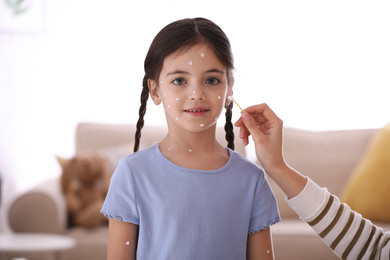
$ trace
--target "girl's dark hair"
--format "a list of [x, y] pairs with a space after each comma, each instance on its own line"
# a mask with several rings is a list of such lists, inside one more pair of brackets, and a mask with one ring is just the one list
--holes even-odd
[[[144, 66], [145, 74], [143, 80], [143, 87], [140, 100], [141, 104], [139, 111], [139, 118], [136, 127], [134, 152], [138, 151], [141, 137], [141, 131], [144, 125], [144, 116], [146, 112], [146, 106], [149, 95], [148, 82], [149, 79], [157, 81], [163, 66], [164, 59], [171, 54], [179, 50], [185, 50], [199, 43], [204, 43], [208, 44], [222, 64], [226, 66], [228, 73], [228, 81], [231, 77], [231, 72], [234, 67], [233, 57], [229, 40], [221, 28], [211, 21], [204, 18], [195, 18], [193, 19], [184, 19], [173, 22], [164, 27], [156, 36], [152, 42], [145, 59]], [[232, 111], [232, 103], [226, 107], [226, 121], [225, 128], [228, 147], [234, 150], [234, 139], [233, 126], [231, 121]]]

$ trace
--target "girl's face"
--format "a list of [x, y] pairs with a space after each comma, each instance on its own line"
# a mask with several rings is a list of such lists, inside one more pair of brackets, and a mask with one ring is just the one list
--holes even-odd
[[215, 125], [218, 118], [223, 110], [225, 105], [231, 103], [226, 97], [232, 95], [232, 85], [233, 79], [228, 80], [229, 75], [226, 68], [217, 58], [213, 51], [205, 44], [198, 44], [185, 51], [178, 51], [165, 58], [158, 82], [149, 81], [149, 88], [153, 101], [158, 104], [162, 102], [164, 107], [168, 125], [170, 127], [176, 126], [191, 132], [199, 132]]

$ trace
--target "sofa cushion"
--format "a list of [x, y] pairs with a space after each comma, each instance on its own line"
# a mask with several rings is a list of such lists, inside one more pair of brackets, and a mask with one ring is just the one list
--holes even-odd
[[390, 205], [389, 201], [390, 195], [390, 124], [379, 130], [372, 140], [366, 154], [361, 160], [346, 186], [342, 196], [341, 195], [341, 200], [349, 205], [353, 210], [362, 214], [362, 216], [371, 220], [382, 221], [386, 221], [390, 222]]
[[67, 250], [63, 253], [63, 259], [66, 260], [82, 259], [85, 260], [102, 260], [106, 259], [107, 255], [108, 231], [108, 226], [103, 226], [92, 229], [87, 229], [80, 227], [70, 228], [66, 234], [76, 240], [76, 245], [74, 248]]
[[304, 259], [327, 260], [339, 259], [335, 254], [322, 240], [308, 224], [300, 220], [293, 220], [289, 219], [281, 222], [271, 227], [272, 233], [272, 237], [274, 248], [275, 259]]
[[[292, 167], [303, 174], [310, 177], [314, 181], [321, 187], [327, 187], [330, 192], [339, 197], [350, 175], [357, 163], [363, 155], [376, 129], [337, 130], [329, 131], [314, 131], [297, 129], [284, 127], [284, 137], [283, 150], [286, 162]], [[282, 219], [293, 217], [298, 218], [296, 214], [288, 205], [284, 199], [285, 195], [271, 179], [270, 182], [271, 186], [277, 199]]]

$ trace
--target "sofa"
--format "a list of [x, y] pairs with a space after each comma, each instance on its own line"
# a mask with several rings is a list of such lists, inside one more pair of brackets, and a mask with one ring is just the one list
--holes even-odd
[[[345, 130], [341, 131], [311, 131], [284, 127], [284, 142], [283, 146], [285, 158], [288, 164], [303, 174], [308, 176], [321, 186], [325, 186], [333, 194], [340, 196], [352, 172], [364, 154], [370, 141], [378, 129]], [[76, 246], [61, 253], [60, 258], [66, 260], [92, 260], [106, 259], [108, 232], [108, 226], [91, 229], [77, 227], [67, 228], [65, 201], [60, 189], [59, 176], [43, 183], [23, 194], [14, 200], [8, 214], [10, 228], [15, 232], [39, 232], [63, 234], [72, 237], [76, 240]], [[290, 209], [285, 201], [285, 196], [273, 181], [268, 178], [278, 203], [282, 221], [274, 226], [272, 230], [275, 258], [279, 260], [287, 259], [292, 260], [297, 259], [301, 260], [308, 259], [325, 260], [338, 259], [335, 255], [307, 224], [300, 220], [296, 214]], [[93, 123], [80, 123], [77, 127], [75, 137], [75, 154], [90, 151], [100, 151], [112, 156], [110, 160], [117, 160], [125, 155], [123, 149], [131, 146], [135, 129], [134, 125], [116, 125]], [[166, 133], [165, 127], [155, 126], [146, 126], [142, 132], [141, 146], [146, 147], [163, 138]], [[245, 148], [237, 138], [235, 150], [239, 152], [258, 163], [253, 153], [253, 147]], [[225, 146], [223, 128], [217, 128], [217, 139]], [[390, 230], [390, 223], [377, 223], [386, 230]], [[238, 136], [238, 129], [234, 129], [236, 136]], [[111, 154], [117, 154], [115, 159]]]

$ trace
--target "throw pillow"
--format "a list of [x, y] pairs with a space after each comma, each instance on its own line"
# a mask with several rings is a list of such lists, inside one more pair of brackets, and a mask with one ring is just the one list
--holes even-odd
[[341, 197], [341, 200], [347, 204], [355, 211], [359, 213], [364, 217], [371, 220], [390, 222], [390, 204], [389, 200], [390, 196], [390, 123], [378, 131], [373, 138], [368, 148], [366, 153], [352, 175], [345, 188]]

